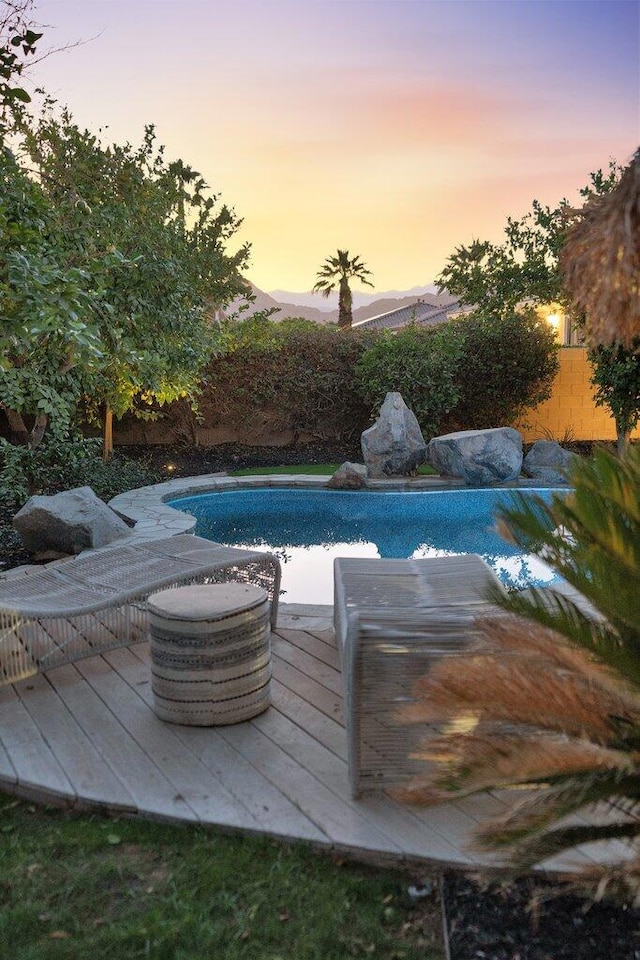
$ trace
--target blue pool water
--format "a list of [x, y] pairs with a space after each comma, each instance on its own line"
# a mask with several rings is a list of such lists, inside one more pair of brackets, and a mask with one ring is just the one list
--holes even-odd
[[[282, 561], [284, 602], [332, 604], [333, 600], [332, 559], [337, 556], [415, 558], [466, 553], [480, 553], [506, 585], [517, 587], [552, 582], [556, 575], [537, 556], [521, 553], [518, 548], [502, 539], [494, 528], [496, 507], [514, 502], [514, 490], [499, 489], [404, 492], [353, 492], [283, 488], [263, 488], [205, 494], [173, 500], [170, 505], [193, 516], [197, 519], [196, 534], [229, 545], [270, 550]], [[549, 500], [555, 490], [520, 490], [521, 494], [534, 492]]]

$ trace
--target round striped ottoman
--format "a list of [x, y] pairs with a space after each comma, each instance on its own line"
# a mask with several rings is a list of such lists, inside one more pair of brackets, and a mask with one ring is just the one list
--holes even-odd
[[204, 726], [230, 724], [249, 719], [264, 711], [270, 705], [270, 605], [266, 592], [257, 586], [241, 583], [186, 586], [165, 590], [151, 595], [147, 601], [151, 638], [152, 685], [155, 711], [160, 719], [179, 724]]

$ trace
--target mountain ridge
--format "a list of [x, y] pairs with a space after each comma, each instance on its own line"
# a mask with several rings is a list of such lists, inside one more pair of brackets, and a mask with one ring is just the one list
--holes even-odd
[[[323, 309], [305, 302], [300, 303], [277, 299], [273, 294], [280, 293], [292, 296], [299, 296], [295, 292], [289, 294], [285, 291], [274, 291], [270, 293], [260, 290], [254, 283], [248, 282], [255, 300], [248, 308], [239, 312], [245, 300], [239, 299], [230, 304], [224, 313], [228, 315], [236, 313], [240, 319], [248, 318], [258, 311], [273, 310], [272, 318], [275, 322], [290, 317], [299, 317], [322, 324], [337, 323], [338, 318], [337, 299], [336, 293], [336, 307]], [[412, 288], [408, 291], [391, 291], [375, 294], [365, 294], [358, 291], [354, 292], [354, 302], [353, 319], [355, 323], [416, 303], [418, 300], [435, 304], [445, 303], [449, 298], [447, 294], [437, 294], [433, 285]], [[319, 295], [299, 294], [306, 301], [312, 296], [317, 300], [323, 299]]]
[[[298, 306], [306, 306], [318, 309], [326, 313], [338, 308], [338, 292], [332, 292], [327, 299], [320, 294], [310, 291], [298, 292], [281, 289], [267, 291], [267, 294], [279, 303]], [[356, 290], [352, 291], [354, 308], [367, 306], [378, 300], [401, 299], [421, 297], [425, 294], [437, 294], [437, 287], [433, 284], [426, 284], [412, 287], [406, 290], [389, 290], [370, 293], [365, 291]]]

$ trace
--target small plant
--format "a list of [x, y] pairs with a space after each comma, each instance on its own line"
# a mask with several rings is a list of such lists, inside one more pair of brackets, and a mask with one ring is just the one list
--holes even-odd
[[[572, 470], [573, 494], [565, 498], [554, 497], [550, 507], [540, 500], [504, 511], [501, 523], [508, 536], [525, 549], [544, 550], [545, 559], [588, 601], [588, 608], [556, 591], [539, 589], [492, 598], [509, 613], [485, 621], [489, 648], [439, 663], [415, 688], [419, 702], [404, 715], [409, 722], [450, 721], [452, 731], [426, 743], [424, 756], [436, 763], [433, 770], [401, 793], [410, 803], [439, 802], [453, 794], [468, 794], [492, 788], [518, 786], [520, 799], [500, 818], [487, 822], [476, 832], [476, 847], [503, 852], [518, 872], [570, 848], [600, 840], [619, 840], [628, 844], [628, 857], [608, 866], [585, 868], [581, 876], [598, 895], [608, 888], [638, 906], [640, 902], [640, 448], [633, 446], [621, 461], [600, 449], [592, 461], [583, 461]], [[578, 813], [584, 818], [567, 823], [567, 818]]]

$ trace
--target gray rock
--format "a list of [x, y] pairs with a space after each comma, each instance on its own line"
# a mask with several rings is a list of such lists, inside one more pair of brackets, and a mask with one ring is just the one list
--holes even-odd
[[426, 461], [442, 475], [462, 477], [468, 485], [481, 486], [513, 480], [519, 476], [522, 465], [522, 439], [518, 431], [510, 427], [503, 427], [494, 429], [463, 431], [437, 437], [431, 440], [427, 448]]
[[523, 473], [527, 476], [548, 483], [568, 483], [568, 473], [572, 464], [577, 460], [577, 455], [564, 449], [555, 441], [540, 440], [535, 442], [523, 460]]
[[373, 478], [408, 475], [425, 461], [426, 445], [417, 420], [413, 413], [406, 405], [400, 393], [390, 392], [386, 396], [375, 424], [361, 434], [361, 445], [364, 459], [369, 476]]
[[365, 486], [367, 477], [367, 469], [365, 465], [351, 462], [344, 462], [338, 469], [327, 483], [327, 487], [335, 489], [360, 489]]
[[35, 496], [30, 498], [13, 519], [13, 525], [20, 535], [25, 548], [32, 553], [53, 552], [57, 553], [76, 554], [85, 549], [103, 546], [119, 538], [130, 535], [130, 528], [109, 506], [99, 499], [90, 487], [80, 487], [51, 496]]

